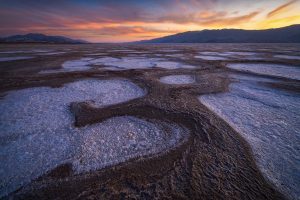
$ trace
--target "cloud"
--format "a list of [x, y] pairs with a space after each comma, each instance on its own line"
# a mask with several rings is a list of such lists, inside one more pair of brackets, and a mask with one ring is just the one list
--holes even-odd
[[276, 15], [278, 15], [285, 12], [288, 7], [296, 2], [298, 0], [293, 0], [291, 1], [290, 1], [278, 7], [271, 11], [267, 14], [267, 17], [272, 17]]
[[214, 18], [202, 21], [201, 24], [201, 25], [210, 26], [214, 25], [231, 26], [235, 26], [241, 24], [246, 23], [253, 19], [253, 18], [259, 14], [259, 12], [257, 11], [256, 11], [249, 13], [249, 14], [237, 16], [229, 17], [220, 18], [222, 17]]
[[247, 22], [248, 22], [260, 13], [257, 11], [252, 12], [248, 14], [236, 16], [235, 15], [233, 16], [224, 11], [215, 12], [211, 11], [204, 11], [198, 13], [180, 14], [170, 15], [159, 18], [158, 21], [175, 23], [184, 24], [192, 23], [204, 26], [223, 25], [225, 26], [228, 25], [232, 26]]

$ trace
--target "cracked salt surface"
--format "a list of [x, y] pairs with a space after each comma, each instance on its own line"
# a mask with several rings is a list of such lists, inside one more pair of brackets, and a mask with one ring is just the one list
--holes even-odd
[[120, 59], [118, 58], [109, 57], [105, 57], [103, 58], [98, 58], [94, 64], [101, 64], [103, 65], [116, 67], [122, 69], [145, 69], [150, 68], [155, 66], [156, 62], [160, 60], [160, 59], [153, 58], [137, 57], [125, 57]]
[[41, 73], [51, 73], [55, 72], [74, 71], [83, 71], [91, 69], [91, 65], [103, 65], [107, 66], [101, 69], [104, 69], [117, 71], [117, 70], [140, 69], [145, 69], [157, 67], [167, 69], [180, 69], [178, 68], [192, 69], [196, 67], [189, 65], [170, 61], [166, 61], [160, 58], [149, 58], [140, 56], [138, 57], [128, 57], [118, 58], [111, 57], [91, 58], [82, 58], [78, 60], [67, 61], [63, 64], [62, 69], [58, 70], [49, 70], [39, 72]]
[[193, 76], [187, 75], [171, 75], [169, 76], [165, 76], [160, 78], [160, 82], [168, 84], [190, 84], [195, 82], [195, 78]]
[[[123, 102], [140, 97], [145, 95], [145, 91], [131, 82], [126, 80], [83, 80], [67, 84], [60, 88], [55, 88], [41, 87], [18, 90], [10, 92], [0, 100], [0, 195], [1, 197], [15, 190], [59, 165], [68, 162], [72, 162], [82, 154], [81, 150], [84, 146], [85, 134], [90, 134], [90, 131], [100, 131], [111, 123], [106, 122], [107, 125], [99, 124], [100, 130], [96, 124], [82, 128], [75, 128], [73, 125], [74, 121], [73, 116], [68, 109], [71, 102], [77, 102], [88, 101], [95, 106], [100, 107]], [[117, 146], [113, 146], [113, 141], [106, 141], [111, 143], [111, 148], [120, 148]], [[114, 121], [114, 126], [119, 122]], [[112, 130], [109, 134], [116, 133]], [[100, 167], [105, 164], [99, 163]], [[118, 159], [114, 157], [114, 158], [117, 163]], [[104, 135], [109, 133], [102, 132]]]
[[30, 56], [15, 56], [13, 57], [0, 57], [0, 62], [11, 61], [20, 60], [31, 59], [35, 57]]
[[82, 130], [81, 147], [80, 152], [73, 163], [73, 167], [77, 173], [98, 169], [125, 161], [131, 158], [142, 156], [152, 155], [171, 148], [186, 140], [188, 131], [184, 128], [172, 123], [168, 123], [160, 121], [151, 122], [129, 116], [117, 117], [111, 118], [99, 124], [90, 125]]
[[221, 117], [243, 136], [251, 145], [255, 158], [263, 174], [277, 186], [281, 191], [289, 196], [293, 199], [298, 199], [300, 195], [299, 184], [300, 186], [300, 153], [299, 149], [300, 143], [300, 96], [294, 93], [289, 93], [264, 87], [248, 80], [247, 82], [234, 83], [230, 85], [230, 92], [212, 95], [206, 95], [198, 97], [201, 102]]
[[80, 58], [82, 59], [67, 61], [62, 64], [62, 69], [52, 70], [43, 70], [38, 73], [44, 74], [42, 73], [52, 73], [65, 72], [82, 71], [86, 71], [91, 69], [92, 67], [88, 65], [92, 64], [88, 61], [90, 61], [94, 58]]
[[133, 56], [129, 57], [124, 57], [120, 59], [110, 60], [109, 61], [109, 57], [105, 58], [101, 58], [102, 62], [101, 63], [108, 66], [114, 66], [119, 68], [128, 69], [144, 69], [158, 67], [158, 68], [171, 69], [175, 69], [184, 68], [191, 69], [196, 68], [193, 66], [184, 64], [176, 62], [170, 61], [165, 60], [167, 59], [161, 58], [149, 58], [141, 56], [137, 57]]
[[233, 69], [235, 69], [241, 71], [251, 72], [264, 75], [268, 75], [281, 77], [293, 79], [300, 80], [300, 67], [284, 65], [274, 64], [257, 64], [234, 63], [230, 64], [227, 64], [226, 67]]

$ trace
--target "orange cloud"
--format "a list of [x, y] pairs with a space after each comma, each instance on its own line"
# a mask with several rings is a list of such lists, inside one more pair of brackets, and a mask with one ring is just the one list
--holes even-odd
[[201, 22], [201, 25], [212, 26], [212, 25], [229, 26], [234, 26], [238, 25], [242, 23], [246, 23], [253, 19], [253, 18], [259, 14], [260, 13], [256, 11], [245, 15], [237, 16], [233, 17], [217, 18], [214, 19], [214, 18]]
[[195, 13], [181, 14], [183, 13], [178, 14], [170, 15], [159, 18], [158, 21], [162, 22], [166, 22], [178, 24], [195, 24], [201, 26], [205, 26], [209, 27], [214, 26], [219, 26], [223, 27], [228, 26], [232, 27], [240, 24], [249, 22], [251, 20], [260, 13], [258, 11], [254, 11], [248, 14], [241, 15], [237, 16], [233, 16], [224, 11], [215, 12], [211, 11], [202, 11], [204, 12]]

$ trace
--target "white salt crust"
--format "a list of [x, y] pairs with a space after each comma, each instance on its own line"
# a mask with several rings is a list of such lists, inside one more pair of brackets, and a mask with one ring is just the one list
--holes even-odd
[[195, 78], [193, 76], [187, 75], [171, 75], [169, 76], [165, 76], [160, 78], [160, 82], [168, 84], [190, 84], [195, 82]]
[[279, 58], [287, 59], [294, 60], [300, 60], [300, 56], [285, 55], [275, 55], [272, 57]]
[[[186, 129], [175, 124], [158, 121], [156, 122], [150, 122], [130, 116], [123, 117], [117, 117], [109, 119], [99, 124], [90, 125], [82, 130], [82, 135], [80, 153], [78, 153], [73, 163], [74, 170], [78, 173], [98, 169], [123, 162], [131, 158], [142, 156], [152, 155], [174, 147], [187, 139], [188, 133]], [[166, 132], [167, 129], [170, 132]]]
[[96, 64], [95, 65], [99, 64], [109, 66], [116, 67], [120, 69], [144, 69], [156, 67], [160, 68], [169, 69], [190, 68], [188, 69], [194, 68], [194, 66], [182, 64], [180, 63], [169, 61], [165, 61], [164, 59], [156, 58], [151, 58], [143, 57], [139, 56], [141, 57], [131, 57], [115, 58], [109, 57], [99, 58], [92, 61], [92, 64]]
[[288, 93], [260, 86], [247, 79], [247, 82], [236, 83], [230, 84], [230, 92], [213, 95], [206, 95], [199, 97], [200, 102], [205, 105], [221, 117], [244, 137], [250, 144], [253, 150], [254, 156], [263, 174], [277, 186], [281, 191], [289, 196], [293, 199], [297, 199], [300, 195], [299, 187], [300, 183], [300, 153], [299, 149], [300, 143], [300, 96], [294, 93]]
[[259, 54], [255, 52], [243, 52], [231, 51], [229, 52], [224, 52], [223, 55], [232, 56], [237, 56], [235, 55], [240, 56], [255, 56]]
[[145, 69], [157, 67], [167, 69], [177, 69], [181, 68], [190, 69], [196, 68], [193, 66], [184, 64], [170, 61], [166, 61], [160, 58], [149, 58], [141, 56], [137, 57], [131, 56], [120, 58], [109, 57], [93, 58], [82, 58], [78, 60], [74, 60], [63, 62], [62, 69], [56, 70], [44, 70], [39, 73], [55, 73], [60, 72], [81, 71], [85, 71], [91, 69], [91, 66], [103, 65], [107, 66], [102, 69], [112, 70], [116, 70], [115, 71], [119, 70], [138, 69]]
[[[68, 109], [71, 102], [77, 102], [88, 101], [93, 105], [97, 107], [101, 107], [126, 101], [146, 95], [145, 91], [131, 82], [126, 80], [84, 80], [67, 84], [60, 88], [39, 87], [20, 90], [10, 92], [0, 100], [0, 177], [0, 197], [13, 191], [48, 171], [52, 169], [56, 166], [68, 162], [73, 162], [75, 158], [79, 156], [83, 143], [82, 134], [87, 134], [94, 128], [75, 128], [73, 125], [74, 121], [73, 116]], [[91, 127], [97, 128], [97, 124]], [[101, 167], [103, 163], [98, 164]], [[117, 157], [113, 160], [117, 161]]]
[[215, 56], [203, 55], [199, 55], [197, 56], [193, 56], [196, 58], [200, 58], [200, 59], [213, 61], [214, 60], [228, 60], [228, 58], [219, 56]]
[[264, 75], [268, 75], [281, 77], [293, 79], [300, 80], [300, 67], [290, 66], [286, 65], [272, 64], [259, 64], [239, 63], [232, 63], [234, 64], [229, 64], [225, 65], [229, 68], [234, 69], [241, 71], [244, 71], [251, 72]]
[[253, 52], [234, 51], [221, 52], [217, 52], [203, 51], [205, 52], [200, 52], [201, 55], [197, 56], [194, 57], [196, 58], [200, 58], [206, 60], [222, 60], [235, 59], [239, 59], [256, 60], [260, 60], [265, 58], [261, 57], [264, 55], [259, 53]]

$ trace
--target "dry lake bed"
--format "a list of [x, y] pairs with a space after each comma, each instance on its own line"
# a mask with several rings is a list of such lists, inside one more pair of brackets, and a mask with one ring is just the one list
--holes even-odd
[[0, 45], [0, 199], [300, 199], [300, 44], [220, 44], [108, 45], [94, 44], [72, 45]]

